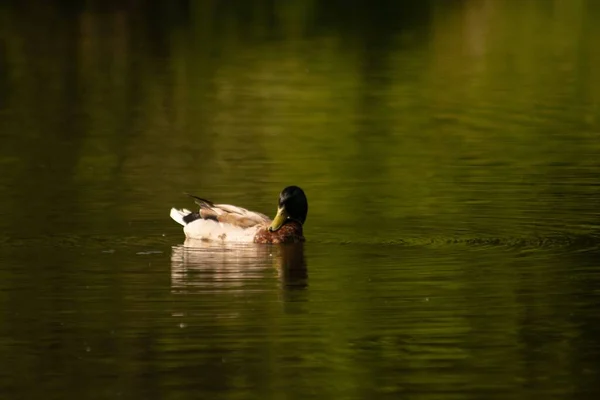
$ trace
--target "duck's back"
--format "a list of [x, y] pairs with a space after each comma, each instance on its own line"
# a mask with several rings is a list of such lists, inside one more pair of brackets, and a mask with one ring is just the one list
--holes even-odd
[[186, 209], [180, 210], [173, 208], [170, 215], [172, 219], [184, 226], [183, 230], [187, 238], [193, 239], [215, 241], [231, 242], [252, 243], [255, 235], [265, 224], [262, 218], [248, 218], [248, 215], [241, 215], [238, 217], [231, 213], [222, 213], [219, 215], [205, 215], [201, 212], [192, 212]]

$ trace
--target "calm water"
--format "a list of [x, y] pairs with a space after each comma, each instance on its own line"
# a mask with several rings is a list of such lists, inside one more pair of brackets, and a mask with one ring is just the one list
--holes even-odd
[[[518, 1], [502, 0], [345, 2], [126, 2], [43, 2], [30, 0], [0, 5], [0, 395], [2, 399], [259, 399], [352, 398], [468, 399], [595, 399], [600, 392], [600, 8], [596, 1]], [[292, 183], [305, 188], [310, 204], [304, 247], [224, 246], [185, 242], [181, 228], [167, 217], [171, 206], [192, 207], [183, 191], [273, 214], [279, 190]]]

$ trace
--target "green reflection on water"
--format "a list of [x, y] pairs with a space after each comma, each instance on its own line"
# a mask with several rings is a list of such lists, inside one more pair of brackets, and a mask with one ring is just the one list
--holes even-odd
[[[315, 4], [252, 8], [252, 19], [238, 9], [215, 10], [208, 2], [195, 4], [186, 20], [180, 21], [170, 7], [167, 20], [158, 24], [152, 18], [137, 20], [126, 11], [100, 14], [88, 9], [74, 16], [57, 11], [34, 9], [23, 17], [38, 21], [39, 13], [51, 14], [34, 25], [19, 24], [16, 11], [5, 10], [7, 99], [3, 111], [3, 164], [8, 172], [2, 181], [11, 188], [15, 230], [24, 216], [17, 205], [23, 201], [38, 208], [50, 201], [89, 225], [109, 225], [104, 215], [107, 208], [122, 220], [153, 218], [170, 205], [185, 202], [179, 195], [184, 189], [265, 211], [273, 209], [277, 192], [289, 182], [305, 186], [311, 200], [309, 235], [324, 240], [399, 240], [407, 236], [456, 235], [525, 236], [596, 230], [595, 205], [599, 187], [596, 183], [599, 147], [596, 139], [599, 83], [595, 45], [594, 9], [585, 1], [557, 7], [550, 16], [542, 2], [516, 6], [510, 2], [468, 2], [459, 7], [435, 2], [408, 18], [378, 26], [366, 23], [349, 32], [346, 26], [357, 16], [337, 22]], [[265, 23], [265, 15], [274, 12], [281, 24]], [[32, 190], [45, 195], [30, 200]], [[206, 18], [214, 12], [221, 18]]]
[[[0, 7], [0, 234], [0, 303], [8, 316], [0, 335], [6, 357], [16, 365], [4, 386], [17, 392], [39, 377], [41, 392], [88, 396], [84, 381], [101, 388], [97, 397], [136, 393], [144, 397], [175, 397], [193, 392], [236, 398], [294, 393], [324, 397], [420, 394], [428, 398], [542, 394], [586, 396], [599, 372], [591, 359], [598, 354], [594, 265], [588, 251], [598, 246], [600, 54], [597, 50], [600, 11], [595, 1], [382, 2], [378, 7], [357, 2], [353, 8], [337, 2], [210, 2], [103, 5], [93, 1], [74, 9], [36, 2], [25, 8], [6, 4]], [[309, 197], [310, 210], [306, 227], [308, 278], [292, 288], [271, 254], [247, 255], [227, 262], [229, 253], [210, 252], [194, 263], [174, 261], [183, 240], [182, 230], [167, 217], [170, 206], [190, 206], [182, 191], [272, 214], [279, 191], [288, 184], [302, 185]]]

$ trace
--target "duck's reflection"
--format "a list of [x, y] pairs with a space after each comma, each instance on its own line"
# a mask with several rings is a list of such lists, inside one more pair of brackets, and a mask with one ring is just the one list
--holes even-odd
[[278, 245], [279, 255], [277, 259], [278, 267], [282, 283], [289, 287], [306, 287], [307, 285], [308, 276], [306, 260], [304, 254], [304, 243], [289, 243], [289, 244]]
[[303, 243], [298, 243], [282, 245], [226, 244], [187, 239], [184, 244], [172, 247], [171, 266], [171, 287], [174, 292], [188, 292], [196, 290], [235, 288], [259, 289], [264, 282], [277, 277], [284, 288], [303, 288], [307, 286], [307, 280], [308, 276]]

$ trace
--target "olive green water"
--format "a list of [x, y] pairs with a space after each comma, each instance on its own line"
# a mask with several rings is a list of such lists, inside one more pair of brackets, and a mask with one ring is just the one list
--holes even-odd
[[[0, 399], [301, 399], [312, 398], [507, 399], [594, 399], [600, 392], [600, 7], [596, 1], [447, 1], [305, 2], [85, 2], [6, 2], [0, 10]], [[167, 216], [171, 206], [192, 207], [183, 191], [273, 215], [279, 190], [292, 183], [305, 188], [310, 204], [304, 247], [184, 245], [182, 229]]]

